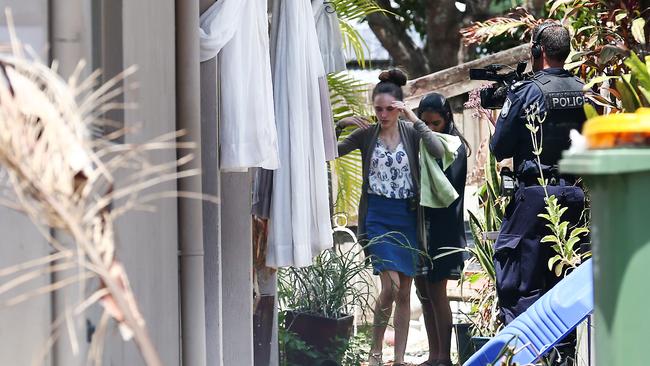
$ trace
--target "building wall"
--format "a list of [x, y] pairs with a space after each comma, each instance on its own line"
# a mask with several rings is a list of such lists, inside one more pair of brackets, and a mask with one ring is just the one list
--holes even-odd
[[[144, 142], [176, 130], [175, 89], [175, 4], [173, 0], [151, 0], [123, 1], [120, 15], [123, 38], [102, 38], [114, 32], [105, 32], [93, 39], [93, 31], [99, 19], [87, 0], [0, 0], [0, 8], [12, 6], [19, 37], [32, 46], [46, 63], [52, 57], [60, 63], [59, 69], [64, 76], [69, 75], [81, 59], [87, 60], [88, 65], [137, 66], [138, 70], [128, 83], [137, 87], [126, 92], [123, 101], [136, 104], [137, 108], [125, 111], [122, 117], [127, 128], [138, 128], [138, 132], [130, 133], [123, 139], [127, 144]], [[175, 198], [158, 201], [155, 213], [132, 213], [117, 222], [118, 259], [125, 264], [130, 281], [152, 339], [165, 365], [178, 365], [180, 357], [177, 209]], [[44, 347], [49, 336], [52, 317], [76, 298], [70, 294], [78, 292], [76, 286], [69, 291], [38, 297], [18, 307], [0, 308], [0, 365], [32, 365], [32, 357]], [[1, 245], [0, 268], [47, 254], [45, 242], [27, 220], [5, 209], [0, 209]], [[52, 364], [70, 366], [85, 364], [87, 346], [86, 321], [92, 326], [97, 326], [101, 308], [95, 305], [85, 316], [79, 318], [76, 327], [80, 352], [74, 355], [65, 331], [52, 350]], [[134, 343], [122, 341], [116, 326], [112, 324], [109, 329], [104, 355], [105, 365], [139, 365], [144, 363]], [[155, 151], [154, 162], [171, 162], [176, 160], [176, 150]], [[4, 16], [0, 16], [0, 42], [8, 40]], [[158, 187], [157, 191], [173, 191], [177, 187], [173, 181]], [[51, 278], [45, 277], [30, 284], [30, 288], [47, 285]], [[107, 41], [114, 42], [99, 53], [95, 52]], [[104, 5], [117, 0], [98, 0], [96, 4]], [[97, 283], [89, 283], [87, 290], [97, 289]], [[109, 19], [102, 26], [115, 26]], [[98, 53], [101, 57], [93, 60]]]
[[[117, 223], [118, 257], [124, 262], [134, 292], [146, 321], [149, 333], [165, 365], [179, 365], [180, 353], [178, 276], [178, 256], [177, 207], [175, 199], [165, 199], [156, 203], [156, 212], [130, 214]], [[126, 134], [125, 143], [140, 143], [176, 130], [175, 91], [175, 24], [174, 11], [175, 5], [173, 0], [139, 0], [123, 2], [122, 16], [123, 28], [123, 63], [125, 67], [137, 65], [138, 71], [130, 80], [137, 83], [137, 88], [126, 92], [124, 98], [126, 103], [137, 103], [137, 108], [125, 111], [125, 127], [130, 128], [138, 127], [138, 132]], [[123, 343], [117, 332], [112, 332], [105, 351], [105, 365], [139, 365], [143, 362], [133, 342]], [[176, 160], [176, 151], [171, 149], [155, 152], [154, 162], [170, 162]], [[176, 190], [176, 184], [172, 182], [158, 187], [159, 191]]]
[[[51, 57], [59, 60], [61, 73], [68, 76], [82, 58], [90, 65], [106, 70], [110, 77], [123, 68], [135, 65], [138, 71], [128, 81], [123, 101], [137, 107], [108, 117], [123, 121], [126, 128], [136, 130], [123, 137], [123, 143], [142, 143], [177, 129], [176, 29], [176, 0], [95, 0], [0, 0], [0, 6], [14, 5], [19, 34], [24, 34], [34, 49], [42, 50], [43, 59], [49, 62]], [[214, 61], [201, 64], [201, 135], [204, 193], [223, 198], [222, 206], [203, 202], [203, 236], [204, 244], [207, 359], [210, 365], [253, 364], [252, 323], [252, 258], [250, 220], [250, 175], [246, 173], [221, 174], [218, 169], [218, 128], [216, 66]], [[179, 262], [179, 219], [177, 199], [164, 199], [156, 202], [156, 213], [131, 213], [116, 221], [117, 257], [124, 264], [141, 311], [147, 323], [148, 331], [164, 365], [179, 365], [181, 361]], [[43, 296], [20, 307], [0, 310], [0, 365], [31, 365], [32, 358], [46, 343], [52, 316], [77, 297], [62, 293]], [[3, 248], [0, 267], [47, 254], [47, 245], [27, 220], [12, 212], [0, 208], [0, 226]], [[79, 318], [75, 327], [79, 341], [79, 354], [73, 354], [66, 333], [55, 346], [46, 364], [72, 366], [85, 364], [88, 347], [86, 332], [98, 325], [102, 307], [94, 306], [84, 316]], [[105, 339], [104, 365], [144, 365], [135, 343], [122, 341], [116, 325], [112, 322]], [[155, 151], [151, 158], [157, 163], [174, 161], [178, 157], [175, 149]], [[157, 187], [155, 191], [173, 191], [178, 187], [175, 181]], [[4, 18], [0, 17], [0, 42], [7, 39]], [[36, 287], [46, 285], [53, 279], [45, 278], [32, 284]], [[123, 178], [118, 175], [115, 189], [123, 188]], [[99, 285], [90, 282], [85, 289], [92, 291]], [[204, 0], [201, 4], [207, 7], [212, 1]]]
[[[50, 334], [47, 326], [52, 320], [50, 316], [51, 295], [47, 293], [40, 295], [14, 306], [8, 306], [4, 303], [18, 295], [35, 290], [40, 287], [49, 285], [50, 281], [48, 274], [37, 278], [18, 288], [0, 296], [0, 365], [31, 365], [33, 358], [43, 351]], [[48, 254], [48, 246], [45, 240], [38, 232], [31, 222], [23, 215], [5, 208], [0, 208], [0, 246], [3, 250], [0, 256], [0, 270], [13, 265], [42, 257]], [[2, 276], [1, 281], [5, 283], [16, 276]], [[49, 365], [49, 355], [44, 364]]]
[[9, 39], [7, 24], [7, 19], [5, 16], [5, 9], [7, 8], [11, 10], [17, 34], [23, 43], [29, 44], [38, 56], [45, 60], [48, 59], [48, 0], [0, 0], [0, 45], [5, 44]]
[[[52, 297], [48, 292], [14, 306], [7, 306], [5, 302], [17, 296], [49, 284], [50, 280], [49, 275], [43, 275], [14, 290], [0, 295], [0, 365], [30, 365], [35, 356], [41, 352], [50, 334], [48, 327], [42, 326], [52, 323], [50, 308], [52, 304]], [[0, 269], [47, 255], [50, 249], [45, 240], [38, 232], [28, 218], [21, 214], [0, 206], [0, 247], [2, 251], [0, 258]], [[48, 15], [47, 0], [0, 0], [0, 47], [9, 41], [7, 23], [4, 12], [5, 7], [11, 8], [17, 33], [24, 43], [28, 44], [42, 57], [47, 57]], [[0, 276], [0, 283], [6, 283], [17, 276]], [[45, 360], [46, 365], [50, 364], [49, 355]]]

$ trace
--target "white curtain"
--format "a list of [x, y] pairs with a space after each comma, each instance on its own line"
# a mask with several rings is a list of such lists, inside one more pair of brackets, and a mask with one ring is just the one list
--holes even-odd
[[311, 5], [308, 0], [274, 0], [271, 47], [274, 97], [281, 167], [273, 173], [273, 189], [272, 193], [267, 256], [267, 265], [273, 267], [311, 265], [313, 257], [323, 250], [332, 247], [332, 231], [330, 219], [328, 185], [322, 123], [322, 111], [319, 78], [326, 76], [319, 48]]
[[[335, 5], [332, 1], [316, 0], [311, 0], [312, 8], [321, 56], [326, 74], [335, 73], [346, 70], [346, 65], [343, 46], [343, 41], [338, 17], [335, 10]], [[322, 114], [323, 129], [326, 158], [328, 161], [333, 160], [338, 157], [337, 148], [337, 140], [335, 135], [333, 119], [331, 112], [330, 95], [326, 77], [320, 80], [321, 94], [321, 100], [323, 107]]]
[[319, 42], [319, 46], [321, 53], [326, 73], [334, 73], [346, 70], [346, 64], [343, 46], [343, 40], [338, 17], [336, 13], [335, 5], [332, 1], [316, 0], [311, 0]]
[[274, 111], [269, 49], [267, 6], [267, 0], [219, 0], [200, 16], [200, 60], [205, 61], [218, 55], [220, 90], [220, 114], [221, 120], [219, 132], [220, 154], [220, 169], [226, 171], [246, 170], [251, 167], [262, 167], [266, 169], [277, 169], [279, 165], [277, 134]]

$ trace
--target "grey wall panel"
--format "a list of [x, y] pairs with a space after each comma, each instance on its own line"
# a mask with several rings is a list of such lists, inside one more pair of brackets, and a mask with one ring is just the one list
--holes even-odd
[[[175, 198], [158, 201], [156, 213], [135, 213], [118, 222], [118, 255], [126, 266], [134, 292], [146, 321], [152, 339], [165, 365], [177, 365], [179, 361], [179, 328], [177, 207]], [[127, 135], [124, 142], [145, 142], [155, 137], [175, 130], [175, 69], [174, 0], [139, 0], [123, 2], [123, 54], [125, 66], [138, 65], [138, 71], [132, 80], [138, 83], [138, 89], [126, 92], [125, 101], [137, 103], [137, 109], [125, 111], [126, 127], [142, 126], [139, 132]], [[144, 363], [133, 343], [123, 344], [115, 333], [107, 346], [105, 358], [108, 365], [139, 365]], [[177, 158], [175, 150], [156, 151], [155, 162], [173, 161]], [[176, 188], [175, 182], [159, 186], [160, 190], [172, 190]]]
[[6, 25], [5, 8], [10, 8], [12, 12], [17, 34], [22, 43], [29, 44], [42, 60], [48, 61], [48, 0], [0, 0], [0, 44], [5, 44], [9, 39]]
[[[49, 284], [50, 278], [46, 275], [31, 281], [17, 290], [0, 296], [0, 348], [0, 365], [29, 365], [32, 361], [32, 357], [43, 349], [50, 334], [51, 314], [51, 294], [47, 293], [15, 306], [7, 307], [4, 302], [16, 295]], [[37, 231], [31, 222], [23, 215], [2, 207], [0, 211], [0, 269], [22, 262], [40, 257], [48, 254], [49, 248], [45, 240]], [[48, 21], [48, 0], [0, 0], [0, 44], [6, 44], [9, 39], [4, 9], [8, 7], [12, 9], [17, 34], [22, 42], [32, 47], [40, 57], [47, 61]], [[14, 277], [0, 277], [0, 285]], [[50, 365], [51, 359], [48, 355], [45, 365]]]
[[221, 181], [222, 215], [221, 220], [222, 238], [221, 242], [222, 264], [223, 355], [224, 365], [253, 365], [253, 326], [252, 317], [253, 313], [252, 292], [252, 236], [250, 208], [251, 204], [251, 173], [221, 173]]
[[[49, 293], [41, 295], [15, 306], [7, 307], [4, 303], [15, 296], [49, 284], [50, 278], [46, 275], [31, 281], [15, 290], [0, 296], [0, 365], [30, 365], [34, 355], [42, 350], [45, 345], [50, 333], [51, 315], [50, 317], [51, 297]], [[5, 208], [0, 208], [0, 269], [47, 255], [50, 250], [45, 240], [29, 220], [25, 216]], [[0, 284], [5, 283], [16, 276], [0, 277]]]
[[[212, 366], [218, 366], [223, 365], [222, 320], [222, 284], [221, 221], [220, 223], [221, 209], [220, 205], [205, 201], [203, 205], [203, 221], [205, 305], [207, 365]], [[201, 107], [202, 183], [204, 194], [220, 197], [220, 180], [218, 150], [217, 92], [216, 61], [215, 59], [201, 63]]]

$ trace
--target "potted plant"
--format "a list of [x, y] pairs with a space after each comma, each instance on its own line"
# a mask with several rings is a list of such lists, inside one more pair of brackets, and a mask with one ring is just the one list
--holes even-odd
[[355, 311], [359, 308], [363, 310], [370, 309], [373, 282], [370, 261], [365, 260], [360, 246], [356, 243], [353, 247], [336, 245], [317, 256], [311, 266], [300, 268], [293, 267], [281, 269], [278, 276], [280, 306], [284, 316], [284, 329], [298, 338], [307, 347], [286, 350], [286, 355], [290, 363], [309, 364], [327, 359], [339, 362], [343, 355], [341, 351], [348, 343], [352, 335]]

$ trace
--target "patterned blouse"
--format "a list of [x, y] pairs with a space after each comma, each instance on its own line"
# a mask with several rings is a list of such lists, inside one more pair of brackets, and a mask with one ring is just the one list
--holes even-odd
[[398, 199], [405, 199], [415, 196], [408, 157], [401, 141], [393, 152], [378, 138], [376, 144], [371, 161], [369, 172], [369, 184], [368, 193], [379, 195], [389, 198]]

